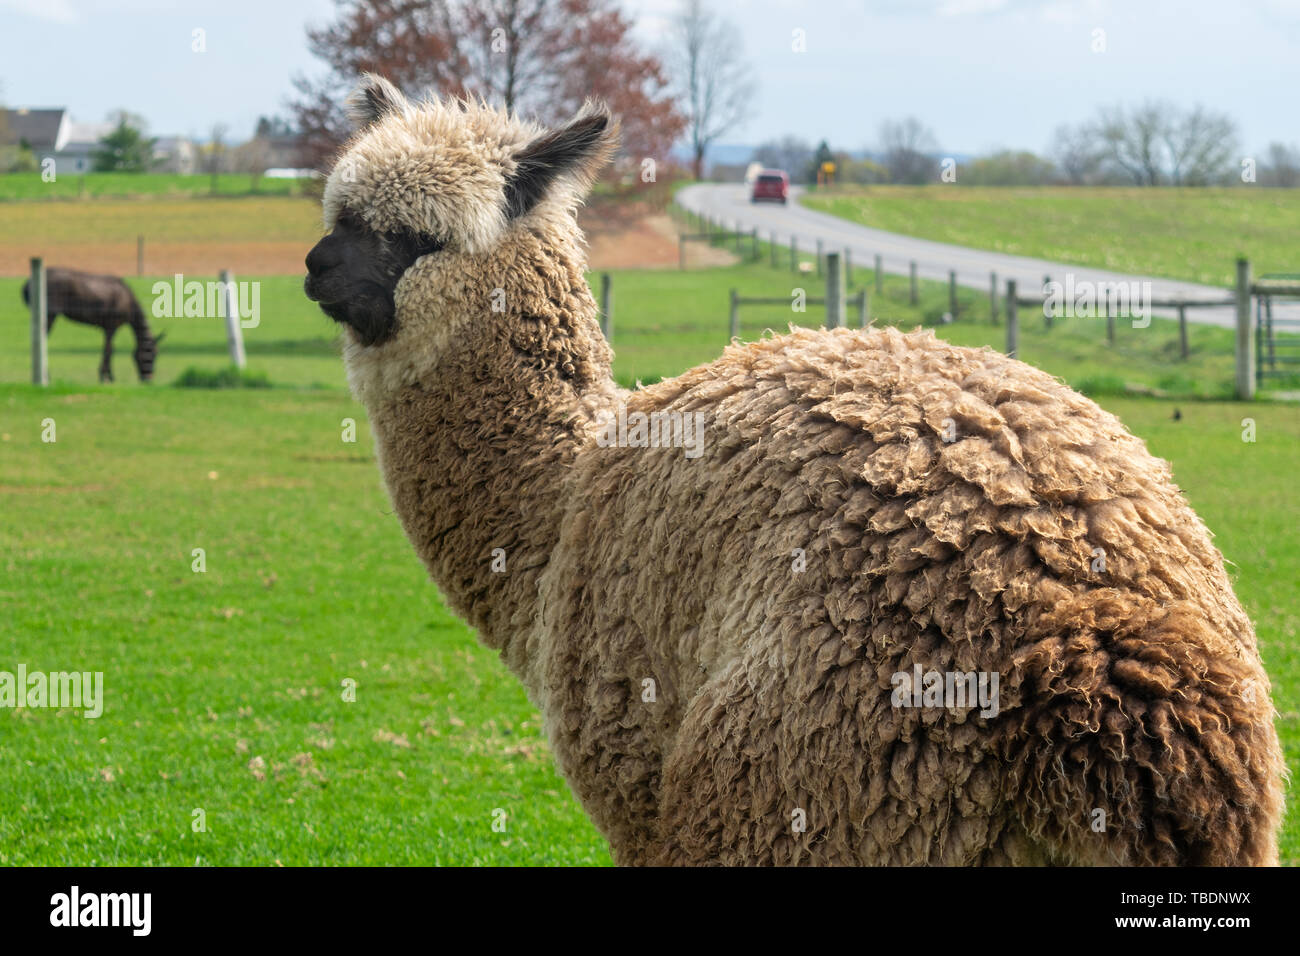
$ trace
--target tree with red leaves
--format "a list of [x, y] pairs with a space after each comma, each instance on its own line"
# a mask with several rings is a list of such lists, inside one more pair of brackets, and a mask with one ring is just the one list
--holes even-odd
[[381, 74], [413, 96], [429, 91], [446, 96], [476, 96], [551, 125], [571, 116], [588, 96], [604, 99], [622, 122], [625, 155], [663, 160], [686, 124], [674, 105], [660, 61], [638, 49], [630, 34], [632, 24], [611, 0], [337, 0], [336, 20], [322, 27], [308, 29], [309, 49], [330, 68], [322, 80], [295, 79], [300, 97], [291, 105], [313, 164], [323, 169], [350, 132], [340, 104], [363, 71]]

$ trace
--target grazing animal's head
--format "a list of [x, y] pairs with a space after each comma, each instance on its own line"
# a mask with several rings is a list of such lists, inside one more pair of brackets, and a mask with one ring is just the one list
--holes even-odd
[[604, 106], [590, 103], [563, 128], [550, 131], [479, 102], [430, 100], [414, 104], [383, 78], [367, 76], [348, 104], [357, 129], [328, 178], [324, 193], [324, 224], [328, 234], [307, 255], [305, 293], [344, 328], [344, 352], [356, 390], [358, 365], [382, 365], [387, 378], [411, 380], [416, 366], [427, 367], [461, 324], [502, 311], [529, 310], [529, 295], [556, 296], [538, 263], [553, 251], [567, 282], [571, 259], [582, 265], [575, 211], [595, 175], [615, 147], [617, 127]]
[[136, 345], [133, 355], [141, 382], [152, 382], [159, 343], [165, 338], [165, 333], [155, 336], [145, 333], [137, 336]]

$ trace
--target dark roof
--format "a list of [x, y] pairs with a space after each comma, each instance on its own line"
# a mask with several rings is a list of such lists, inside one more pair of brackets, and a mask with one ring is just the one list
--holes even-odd
[[62, 109], [7, 109], [3, 111], [3, 120], [0, 124], [0, 142], [14, 144], [25, 141], [34, 149], [53, 149], [56, 143], [61, 122], [66, 111]]

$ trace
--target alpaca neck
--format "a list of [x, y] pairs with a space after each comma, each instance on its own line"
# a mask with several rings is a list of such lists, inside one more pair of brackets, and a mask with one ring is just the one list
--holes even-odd
[[[443, 348], [427, 373], [380, 398], [376, 389], [359, 389], [369, 408], [380, 464], [395, 507], [408, 536], [451, 607], [475, 627], [484, 643], [498, 650], [536, 698], [538, 646], [528, 638], [538, 618], [538, 578], [550, 559], [558, 537], [569, 467], [594, 427], [594, 416], [615, 403], [617, 391], [610, 376], [610, 355], [596, 320], [596, 310], [577, 262], [559, 270], [551, 259], [551, 281], [564, 276], [563, 287], [541, 296], [510, 298], [523, 308], [499, 314], [480, 309]], [[360, 362], [350, 361], [349, 372], [357, 388]], [[512, 266], [511, 274], [537, 274], [535, 270]]]

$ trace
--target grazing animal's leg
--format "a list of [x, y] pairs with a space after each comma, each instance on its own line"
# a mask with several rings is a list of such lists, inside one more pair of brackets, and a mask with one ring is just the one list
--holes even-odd
[[112, 352], [112, 339], [116, 330], [115, 326], [105, 328], [104, 346], [99, 371], [99, 379], [101, 383], [113, 381], [111, 366]]
[[47, 318], [47, 336], [52, 327], [58, 314], [56, 311], [49, 311]]

